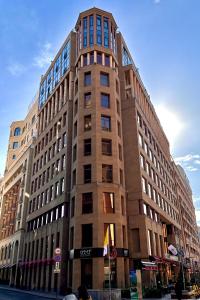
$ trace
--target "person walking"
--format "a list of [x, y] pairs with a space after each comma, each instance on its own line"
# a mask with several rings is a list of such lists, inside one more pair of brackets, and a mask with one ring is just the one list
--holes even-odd
[[88, 293], [87, 289], [85, 285], [81, 285], [78, 289], [78, 299], [81, 300], [92, 300], [92, 298]]
[[183, 285], [180, 279], [176, 282], [175, 287], [175, 292], [178, 300], [181, 300], [182, 298], [182, 293]]
[[73, 292], [72, 294], [72, 290], [69, 286], [66, 290], [66, 294], [64, 298], [62, 299], [65, 300], [77, 300], [77, 298], [75, 294]]

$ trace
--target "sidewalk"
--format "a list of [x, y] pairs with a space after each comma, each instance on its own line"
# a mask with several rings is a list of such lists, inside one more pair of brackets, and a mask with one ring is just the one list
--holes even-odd
[[39, 292], [31, 290], [25, 290], [21, 289], [13, 288], [7, 285], [1, 285], [0, 283], [0, 290], [9, 290], [17, 293], [21, 293], [28, 294], [41, 297], [44, 298], [53, 300], [53, 299], [63, 299], [64, 296], [59, 296], [58, 294], [57, 298], [56, 298], [56, 294], [55, 293]]

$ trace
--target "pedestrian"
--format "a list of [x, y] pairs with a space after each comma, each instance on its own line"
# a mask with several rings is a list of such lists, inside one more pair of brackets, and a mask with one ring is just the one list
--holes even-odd
[[77, 299], [76, 295], [72, 293], [72, 289], [69, 287], [67, 287], [66, 292], [66, 294], [64, 298], [62, 299], [65, 300], [77, 300]]
[[78, 289], [78, 299], [81, 300], [92, 300], [92, 298], [88, 293], [87, 289], [85, 285], [81, 285]]
[[175, 287], [175, 292], [178, 300], [181, 300], [182, 298], [182, 293], [183, 285], [180, 279], [176, 282]]

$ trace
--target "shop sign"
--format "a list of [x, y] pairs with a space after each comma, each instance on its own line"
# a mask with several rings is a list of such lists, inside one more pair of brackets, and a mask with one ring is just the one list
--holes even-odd
[[165, 256], [166, 259], [174, 261], [178, 261], [178, 257], [173, 255], [171, 255], [168, 253], [166, 253]]

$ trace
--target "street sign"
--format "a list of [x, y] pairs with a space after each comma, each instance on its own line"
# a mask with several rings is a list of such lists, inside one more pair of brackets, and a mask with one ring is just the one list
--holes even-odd
[[61, 255], [61, 249], [60, 248], [56, 248], [54, 251], [55, 254], [57, 255]]
[[60, 262], [56, 262], [54, 270], [55, 275], [57, 272], [57, 274], [60, 273]]
[[61, 255], [55, 255], [54, 258], [55, 262], [61, 262]]

